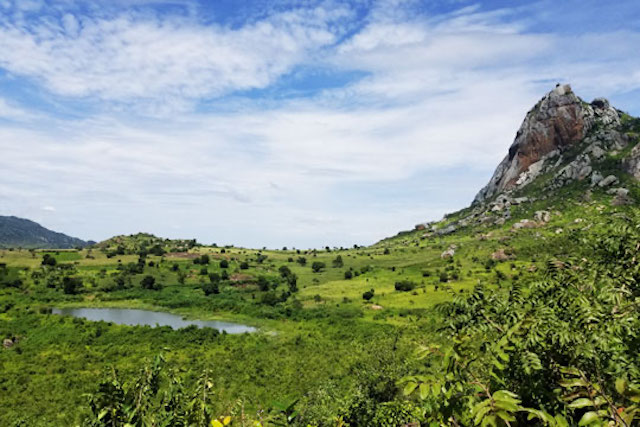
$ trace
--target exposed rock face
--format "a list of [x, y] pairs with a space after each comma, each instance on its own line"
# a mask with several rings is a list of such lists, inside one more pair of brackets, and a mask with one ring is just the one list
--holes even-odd
[[625, 171], [634, 176], [635, 178], [640, 180], [640, 143], [632, 149], [630, 154], [623, 164]]
[[[498, 166], [490, 181], [475, 197], [474, 203], [480, 203], [498, 194], [525, 186], [535, 179], [554, 161], [557, 166], [561, 160], [561, 153], [571, 146], [583, 140], [596, 121], [606, 126], [619, 124], [620, 120], [617, 110], [611, 107], [606, 99], [599, 98], [588, 104], [584, 102], [573, 93], [569, 85], [558, 85], [555, 89], [542, 98], [526, 116], [507, 155]], [[590, 158], [588, 156], [566, 167], [558, 173], [558, 181], [577, 179], [583, 179], [591, 174]], [[623, 145], [624, 141], [620, 139], [619, 134], [605, 135], [612, 144]], [[595, 143], [591, 148], [594, 157], [602, 157], [605, 151]]]

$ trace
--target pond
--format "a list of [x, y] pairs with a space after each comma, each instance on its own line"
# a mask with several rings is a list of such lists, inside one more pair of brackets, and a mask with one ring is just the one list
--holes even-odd
[[178, 329], [193, 325], [200, 328], [205, 327], [215, 328], [220, 331], [224, 331], [230, 334], [239, 334], [247, 332], [255, 332], [256, 328], [246, 325], [219, 321], [187, 320], [177, 315], [169, 313], [135, 309], [109, 308], [52, 308], [52, 314], [67, 315], [83, 318], [93, 321], [103, 321], [134, 326], [138, 325], [159, 326], [169, 326], [174, 329]]

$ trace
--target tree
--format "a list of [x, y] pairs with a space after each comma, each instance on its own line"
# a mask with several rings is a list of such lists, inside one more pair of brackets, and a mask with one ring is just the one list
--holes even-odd
[[49, 254], [44, 254], [43, 257], [41, 264], [41, 265], [46, 266], [55, 266], [57, 263], [57, 259]]
[[218, 294], [220, 293], [219, 284], [218, 282], [210, 282], [202, 285], [202, 289], [204, 292], [206, 296], [208, 296], [214, 294]]
[[371, 300], [374, 296], [375, 292], [374, 289], [370, 289], [372, 290], [367, 291], [362, 294], [362, 298], [366, 301], [367, 301]]
[[149, 275], [147, 275], [142, 279], [141, 283], [141, 287], [144, 289], [151, 290], [159, 290], [161, 289], [161, 285], [157, 283], [156, 284], [156, 280], [153, 276]]
[[324, 262], [316, 261], [315, 260], [312, 264], [312, 270], [314, 273], [318, 273], [322, 271], [326, 266]]
[[404, 281], [399, 281], [395, 283], [395, 289], [398, 291], [408, 292], [414, 289], [416, 285], [414, 282], [407, 280], [402, 280]]
[[225, 269], [227, 269], [229, 266], [229, 264], [227, 260], [221, 260], [219, 264], [220, 268]]
[[307, 259], [304, 257], [298, 257], [296, 261], [296, 262], [302, 266], [305, 266], [307, 262]]
[[287, 275], [285, 279], [289, 288], [290, 293], [294, 293], [298, 291], [297, 282], [297, 277], [295, 274], [291, 273], [292, 274]]
[[249, 263], [245, 261], [242, 261], [240, 265], [240, 269], [245, 270], [249, 269]]
[[261, 291], [265, 292], [269, 290], [270, 288], [270, 283], [266, 277], [264, 276], [259, 276], [257, 282], [257, 284], [260, 290]]
[[285, 278], [290, 275], [292, 274], [292, 273], [291, 269], [287, 266], [285, 265], [283, 265], [278, 268], [281, 277]]
[[77, 277], [63, 277], [63, 291], [65, 294], [72, 295], [76, 294], [82, 286], [82, 280]]
[[338, 255], [332, 262], [333, 267], [336, 268], [342, 268], [344, 264], [341, 255]]
[[353, 272], [351, 270], [347, 270], [346, 272], [345, 270], [344, 276], [345, 280], [348, 280], [352, 279], [353, 275]]

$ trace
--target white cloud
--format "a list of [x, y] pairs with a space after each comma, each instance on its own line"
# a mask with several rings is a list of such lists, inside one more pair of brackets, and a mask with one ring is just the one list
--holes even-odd
[[13, 73], [34, 78], [55, 93], [71, 96], [94, 96], [110, 100], [124, 100], [141, 98], [160, 99], [174, 98], [191, 99], [221, 95], [232, 91], [266, 87], [297, 64], [306, 60], [312, 52], [335, 41], [335, 24], [350, 11], [344, 8], [328, 11], [320, 8], [300, 9], [274, 14], [236, 29], [215, 25], [204, 26], [192, 19], [184, 17], [163, 17], [125, 13], [113, 18], [97, 18], [65, 14], [59, 23], [45, 18], [34, 25], [26, 26], [6, 18], [0, 26], [0, 66]]

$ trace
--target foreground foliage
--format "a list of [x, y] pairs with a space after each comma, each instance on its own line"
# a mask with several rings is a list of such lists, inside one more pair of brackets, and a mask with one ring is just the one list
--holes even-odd
[[405, 395], [415, 395], [425, 403], [427, 420], [444, 425], [531, 425], [566, 426], [570, 425], [635, 426], [640, 418], [640, 365], [638, 360], [640, 321], [639, 301], [640, 291], [640, 267], [637, 261], [640, 238], [638, 218], [624, 217], [599, 232], [570, 235], [564, 238], [579, 240], [588, 259], [579, 254], [564, 261], [550, 260], [545, 271], [527, 285], [514, 284], [507, 293], [489, 293], [479, 285], [469, 297], [459, 297], [439, 308], [445, 322], [442, 331], [454, 344], [445, 349], [438, 346], [422, 346], [418, 355], [425, 363], [424, 373], [403, 378]]

